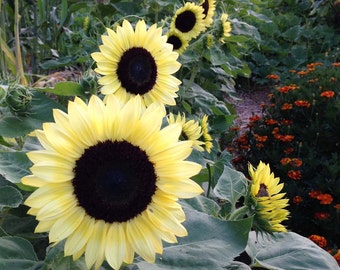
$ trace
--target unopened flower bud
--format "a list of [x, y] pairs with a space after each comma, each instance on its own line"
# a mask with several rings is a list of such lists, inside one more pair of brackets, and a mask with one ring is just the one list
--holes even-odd
[[31, 106], [32, 94], [30, 90], [26, 87], [22, 85], [16, 84], [9, 86], [7, 95], [5, 99], [8, 106], [11, 111], [19, 115], [25, 115], [30, 107]]

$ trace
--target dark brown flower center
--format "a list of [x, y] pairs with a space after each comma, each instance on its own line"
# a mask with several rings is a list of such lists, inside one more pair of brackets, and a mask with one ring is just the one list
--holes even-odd
[[187, 10], [177, 15], [177, 17], [175, 21], [175, 27], [180, 31], [184, 33], [186, 33], [192, 30], [194, 27], [196, 23], [196, 18], [195, 14], [191, 11]]
[[179, 37], [172, 35], [168, 37], [167, 43], [169, 43], [173, 45], [173, 49], [175, 50], [179, 50], [177, 49], [181, 48], [182, 44], [182, 42]]
[[208, 13], [209, 9], [209, 2], [210, 1], [206, 0], [201, 4], [202, 9], [203, 7], [203, 12], [204, 16], [203, 19], [205, 19]]
[[105, 141], [97, 144], [86, 149], [83, 155], [76, 161], [76, 165], [74, 169], [75, 175], [72, 183], [74, 187], [74, 193], [77, 198], [79, 204], [86, 212], [90, 216], [98, 220], [103, 220], [110, 223], [115, 222], [123, 222], [131, 219], [145, 210], [150, 202], [152, 197], [156, 190], [156, 176], [153, 165], [149, 160], [145, 152], [138, 147], [124, 141], [119, 142]]
[[265, 184], [260, 184], [260, 187], [258, 192], [256, 196], [259, 197], [268, 197], [269, 195], [267, 187]]
[[142, 95], [152, 90], [156, 82], [157, 76], [157, 66], [154, 58], [149, 51], [144, 48], [140, 47], [133, 47], [124, 52], [118, 64], [117, 71], [117, 75], [122, 85], [129, 93], [137, 95], [138, 94]]

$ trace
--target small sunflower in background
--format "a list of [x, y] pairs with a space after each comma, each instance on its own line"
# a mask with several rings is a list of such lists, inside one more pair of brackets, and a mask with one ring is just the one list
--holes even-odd
[[135, 252], [149, 262], [154, 262], [156, 253], [161, 254], [163, 249], [162, 242], [176, 243], [176, 237], [182, 237], [188, 234], [182, 223], [185, 219], [185, 213], [178, 202], [178, 198], [191, 198], [203, 192], [200, 186], [190, 179], [201, 171], [201, 165], [185, 160], [192, 152], [193, 141], [178, 141], [182, 130], [180, 123], [170, 124], [162, 129], [164, 106], [155, 102], [146, 108], [138, 94], [125, 104], [114, 95], [109, 95], [105, 103], [98, 96], [92, 96], [87, 104], [78, 98], [68, 104], [68, 113], [55, 109], [53, 113], [55, 122], [44, 123], [42, 129], [35, 132], [43, 148], [26, 154], [34, 164], [30, 169], [32, 174], [22, 178], [22, 183], [37, 188], [26, 200], [25, 204], [30, 207], [29, 214], [34, 215], [39, 222], [35, 230], [36, 233], [49, 232], [49, 243], [58, 244], [65, 239], [64, 254], [76, 260], [84, 254], [87, 267], [98, 269], [105, 259], [113, 269], [119, 269], [123, 262], [132, 264]]
[[167, 43], [169, 43], [173, 45], [173, 50], [179, 54], [181, 54], [185, 51], [189, 44], [188, 40], [186, 39], [184, 34], [175, 29], [173, 29], [167, 33]]
[[221, 16], [221, 33], [223, 34], [219, 35], [222, 37], [218, 40], [222, 43], [225, 43], [224, 38], [226, 37], [230, 37], [231, 35], [230, 33], [232, 29], [231, 24], [230, 20], [229, 22], [228, 19], [229, 15], [227, 13], [223, 13]]
[[188, 41], [196, 37], [206, 29], [203, 19], [204, 17], [204, 11], [202, 7], [190, 2], [186, 2], [184, 6], [176, 10], [171, 22], [170, 27], [170, 31], [175, 29], [183, 34]]
[[213, 18], [215, 10], [215, 0], [204, 0], [198, 5], [202, 7], [204, 11], [203, 12], [204, 15], [203, 20], [206, 27], [210, 27], [213, 23]]
[[283, 208], [288, 207], [288, 199], [284, 198], [286, 193], [279, 193], [284, 186], [278, 177], [274, 177], [274, 175], [270, 170], [270, 166], [260, 161], [260, 162], [256, 169], [250, 164], [248, 168], [249, 174], [251, 178], [250, 195], [250, 203], [253, 207], [249, 208], [255, 208], [255, 213], [253, 226], [255, 231], [260, 232], [265, 232], [269, 233], [276, 232], [285, 232], [288, 230], [281, 223], [288, 219], [289, 211]]
[[168, 123], [170, 124], [179, 123], [182, 127], [181, 139], [184, 140], [189, 140], [193, 142], [193, 148], [203, 153], [204, 149], [201, 145], [205, 145], [205, 142], [201, 141], [200, 139], [202, 136], [202, 129], [199, 122], [192, 119], [188, 121], [183, 113], [182, 116], [179, 112], [177, 116], [171, 113], [170, 112], [168, 119]]
[[178, 71], [181, 65], [177, 60], [179, 54], [172, 50], [172, 46], [167, 41], [167, 36], [162, 34], [162, 29], [155, 24], [148, 28], [143, 20], [138, 21], [134, 30], [131, 24], [127, 20], [123, 20], [122, 26], [118, 26], [116, 31], [107, 28], [107, 35], [102, 36], [103, 45], [99, 46], [100, 52], [91, 53], [92, 58], [96, 61], [97, 65], [95, 71], [103, 76], [97, 81], [102, 86], [101, 90], [102, 94], [107, 95], [113, 94], [125, 102], [134, 96], [138, 95], [142, 96], [144, 104], [147, 106], [153, 102], [158, 102], [167, 105], [176, 105], [175, 99], [181, 83], [173, 74]]
[[204, 143], [204, 147], [207, 152], [210, 153], [213, 147], [212, 138], [210, 134], [209, 133], [209, 129], [208, 116], [206, 115], [205, 114], [202, 118], [201, 122], [202, 134], [203, 139]]

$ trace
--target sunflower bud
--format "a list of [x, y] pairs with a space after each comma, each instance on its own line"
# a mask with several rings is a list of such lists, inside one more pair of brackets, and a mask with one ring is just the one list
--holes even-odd
[[8, 87], [8, 91], [7, 95], [5, 99], [7, 104], [11, 111], [19, 115], [25, 115], [28, 110], [31, 106], [32, 94], [29, 89], [24, 86], [16, 84], [15, 84]]
[[95, 75], [89, 74], [83, 76], [80, 81], [80, 84], [82, 88], [83, 93], [86, 94], [96, 94], [97, 90], [97, 78]]

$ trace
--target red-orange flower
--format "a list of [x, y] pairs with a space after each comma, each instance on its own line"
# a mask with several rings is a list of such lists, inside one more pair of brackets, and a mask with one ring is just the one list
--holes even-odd
[[318, 195], [322, 194], [322, 192], [318, 190], [313, 190], [308, 193], [310, 198], [315, 198], [316, 199]]
[[281, 141], [285, 142], [289, 142], [294, 141], [292, 140], [296, 137], [293, 135], [282, 135], [280, 138]]
[[284, 165], [282, 166], [289, 164], [291, 162], [291, 158], [287, 157], [283, 158], [280, 160], [281, 165]]
[[288, 148], [287, 147], [284, 151], [285, 154], [288, 155], [294, 152], [294, 148], [292, 147]]
[[295, 196], [293, 199], [293, 203], [297, 205], [299, 205], [303, 200], [304, 199], [300, 196]]
[[340, 204], [335, 204], [334, 207], [335, 209], [340, 210]]
[[333, 197], [329, 194], [320, 194], [316, 197], [320, 202], [320, 204], [327, 205], [332, 203], [333, 199]]
[[236, 131], [240, 130], [240, 127], [238, 126], [233, 126], [230, 128], [232, 131]]
[[284, 125], [292, 125], [293, 123], [294, 122], [290, 119], [283, 119], [282, 121], [281, 119], [281, 124]]
[[278, 121], [274, 119], [266, 119], [265, 122], [267, 125], [272, 125], [277, 124]]
[[252, 122], [258, 121], [262, 118], [261, 117], [257, 115], [254, 115], [252, 116], [248, 119]]
[[300, 180], [302, 176], [301, 171], [297, 170], [290, 170], [290, 172], [289, 170], [287, 174], [288, 176], [288, 177], [294, 180]]
[[291, 103], [284, 103], [281, 108], [281, 110], [291, 110], [293, 106]]
[[314, 63], [307, 64], [307, 68], [313, 68], [317, 66], [321, 66], [324, 64], [321, 62], [312, 62]]
[[325, 212], [316, 212], [314, 216], [316, 219], [323, 220], [328, 219], [330, 216], [330, 214]]
[[340, 249], [338, 249], [337, 253], [334, 255], [333, 256], [335, 260], [336, 260], [339, 266], [340, 266]]
[[275, 74], [270, 74], [266, 76], [266, 78], [274, 80], [279, 80], [280, 78], [280, 76]]
[[279, 132], [279, 128], [278, 127], [274, 127], [276, 128], [273, 128], [272, 134], [274, 135], [278, 133]]
[[292, 70], [289, 70], [290, 73], [296, 73], [296, 70], [290, 69]]
[[319, 246], [319, 247], [323, 248], [327, 246], [327, 239], [326, 241], [325, 237], [313, 234], [308, 237], [308, 238]]
[[292, 91], [292, 87], [288, 85], [284, 86], [283, 86], [278, 89], [279, 92], [284, 93], [288, 93], [291, 89]]
[[330, 98], [334, 97], [335, 93], [336, 92], [332, 91], [328, 90], [330, 91], [324, 91], [319, 95], [322, 97]]
[[297, 72], [298, 75], [303, 76], [309, 73], [307, 72], [309, 71], [304, 70], [302, 71]]
[[256, 140], [256, 141], [261, 142], [265, 142], [266, 140], [267, 142], [268, 136], [261, 136], [257, 134], [254, 134], [254, 136]]
[[339, 67], [340, 66], [340, 62], [335, 62], [331, 64], [335, 67]]
[[292, 158], [290, 162], [290, 166], [291, 165], [295, 167], [300, 167], [303, 163], [301, 159], [297, 158]]
[[257, 143], [256, 145], [257, 149], [258, 147], [259, 149], [264, 147], [264, 144], [260, 143]]
[[310, 107], [310, 103], [308, 101], [302, 100], [298, 100], [294, 102], [296, 106], [300, 107], [304, 107], [308, 108]]

